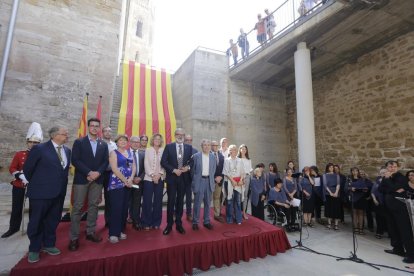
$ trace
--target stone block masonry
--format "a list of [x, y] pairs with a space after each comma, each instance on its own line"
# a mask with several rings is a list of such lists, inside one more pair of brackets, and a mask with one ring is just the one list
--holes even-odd
[[[0, 103], [0, 164], [3, 172], [0, 176], [0, 181], [9, 181], [10, 177], [6, 171], [14, 152], [25, 148], [25, 135], [31, 122], [36, 121], [41, 124], [46, 138], [48, 129], [53, 125], [61, 125], [67, 127], [71, 136], [68, 144], [70, 148], [76, 136], [84, 96], [86, 92], [90, 92], [89, 109], [89, 116], [95, 116], [99, 95], [103, 95], [103, 124], [108, 124], [111, 111], [112, 94], [117, 66], [118, 40], [121, 0], [108, 1], [104, 0], [84, 1], [61, 1], [32, 0], [20, 2], [4, 90]], [[12, 1], [8, 0], [0, 0], [1, 13], [1, 50], [3, 50]]]
[[227, 57], [223, 55], [206, 51], [195, 50], [174, 75], [173, 88], [173, 93], [176, 116], [181, 122], [181, 126], [189, 133], [193, 134], [193, 145], [200, 150], [200, 142], [202, 138], [214, 139], [218, 140], [222, 137], [227, 137], [231, 144], [239, 145], [244, 144], [248, 146], [253, 166], [259, 162], [269, 163], [275, 161], [282, 169], [287, 162], [288, 150], [288, 137], [286, 133], [287, 123], [286, 98], [284, 90], [276, 88], [228, 78]]
[[[345, 174], [350, 167], [355, 165], [367, 171], [371, 177], [376, 175], [380, 166], [384, 164], [386, 160], [395, 159], [400, 161], [404, 169], [414, 169], [414, 35], [414, 31], [396, 39], [380, 48], [360, 57], [356, 63], [349, 64], [321, 78], [313, 80], [317, 158], [317, 162], [320, 168], [324, 168], [326, 163], [333, 162], [344, 165]], [[291, 147], [290, 156], [293, 160], [297, 158], [296, 110], [295, 95], [294, 91], [287, 91], [287, 99], [289, 136]]]

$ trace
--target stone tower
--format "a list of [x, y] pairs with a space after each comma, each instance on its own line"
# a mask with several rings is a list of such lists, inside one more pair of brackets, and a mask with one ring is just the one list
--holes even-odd
[[123, 55], [120, 59], [127, 60], [131, 60], [145, 64], [152, 64], [152, 58], [153, 33], [154, 25], [154, 0], [123, 0], [127, 2], [125, 9], [125, 23], [123, 45]]

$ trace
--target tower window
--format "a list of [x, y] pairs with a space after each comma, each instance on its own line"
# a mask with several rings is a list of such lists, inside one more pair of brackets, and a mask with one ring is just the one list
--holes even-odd
[[137, 22], [136, 36], [140, 37], [141, 39], [142, 37], [143, 22], [139, 20]]

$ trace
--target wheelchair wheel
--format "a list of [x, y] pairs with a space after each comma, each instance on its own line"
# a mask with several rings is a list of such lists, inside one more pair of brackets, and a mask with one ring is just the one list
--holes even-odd
[[277, 224], [277, 214], [276, 210], [274, 206], [270, 204], [266, 204], [264, 207], [264, 221], [270, 224], [275, 225]]

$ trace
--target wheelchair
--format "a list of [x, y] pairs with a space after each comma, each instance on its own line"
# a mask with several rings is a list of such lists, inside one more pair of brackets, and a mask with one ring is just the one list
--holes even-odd
[[287, 215], [281, 210], [276, 208], [273, 204], [271, 204], [267, 203], [264, 207], [264, 211], [265, 215], [264, 216], [265, 222], [266, 222], [273, 225], [285, 228], [287, 232], [301, 231], [300, 224], [303, 215], [300, 206], [297, 210], [295, 219], [295, 223], [291, 225], [288, 225]]

